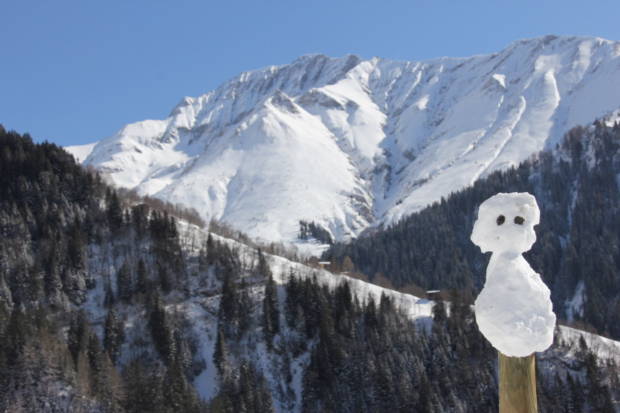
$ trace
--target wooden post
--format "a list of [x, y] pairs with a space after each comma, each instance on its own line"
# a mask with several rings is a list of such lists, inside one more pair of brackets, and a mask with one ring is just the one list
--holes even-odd
[[537, 407], [536, 384], [535, 367], [535, 354], [525, 357], [509, 357], [504, 355], [498, 351], [499, 379], [499, 413], [537, 413]]

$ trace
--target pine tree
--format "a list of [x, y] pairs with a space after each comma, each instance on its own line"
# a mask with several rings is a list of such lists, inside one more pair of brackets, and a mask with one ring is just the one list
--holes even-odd
[[108, 194], [106, 197], [107, 208], [106, 213], [108, 224], [111, 230], [115, 231], [119, 229], [123, 224], [123, 211], [119, 200], [116, 191], [112, 191], [108, 190]]
[[84, 260], [83, 245], [79, 221], [76, 221], [71, 228], [68, 238], [67, 247], [67, 258], [71, 269], [76, 271], [84, 268], [85, 264]]
[[5, 280], [5, 276], [3, 271], [0, 271], [0, 311], [7, 310], [13, 307], [13, 302], [11, 293], [9, 288]]
[[246, 282], [245, 277], [241, 281], [238, 291], [237, 298], [238, 302], [237, 303], [236, 315], [237, 321], [237, 339], [240, 340], [248, 331], [251, 328], [254, 317], [253, 310], [253, 301], [249, 292], [250, 289]]
[[279, 308], [277, 288], [270, 271], [265, 286], [263, 304], [263, 330], [264, 338], [268, 346], [271, 347], [274, 336], [279, 333], [280, 329], [279, 321], [280, 315]]
[[169, 294], [172, 290], [173, 284], [170, 272], [168, 270], [163, 263], [158, 263], [157, 267], [158, 269], [158, 275], [159, 283], [162, 293], [165, 295]]
[[434, 399], [434, 395], [431, 388], [426, 375], [423, 375], [420, 380], [420, 388], [418, 392], [419, 396], [418, 403], [415, 410], [425, 413], [432, 413], [434, 410], [432, 406], [432, 400]]
[[98, 337], [95, 333], [91, 333], [89, 340], [86, 354], [88, 359], [89, 364], [92, 375], [92, 382], [91, 386], [93, 390], [94, 394], [98, 394], [101, 389], [101, 383], [103, 371], [103, 357], [100, 346]]
[[271, 276], [271, 271], [268, 264], [266, 259], [263, 254], [260, 248], [257, 251], [258, 258], [257, 273], [260, 278], [263, 279], [267, 278]]
[[583, 407], [584, 399], [582, 387], [580, 383], [575, 381], [572, 376], [568, 371], [566, 376], [568, 387], [569, 394], [568, 395], [568, 413], [584, 413]]
[[59, 309], [64, 307], [64, 302], [63, 285], [58, 270], [58, 264], [56, 255], [57, 253], [55, 244], [53, 244], [48, 254], [48, 258], [45, 263], [44, 272], [45, 270], [44, 279], [44, 288], [45, 294], [49, 303], [52, 308]]
[[590, 350], [588, 350], [585, 361], [586, 375], [587, 400], [589, 405], [598, 412], [605, 413], [614, 413], [614, 409], [608, 387], [603, 385], [599, 368], [597, 356]]
[[109, 309], [110, 308], [116, 303], [116, 300], [111, 286], [110, 283], [106, 283], [105, 289], [104, 302], [104, 307]]
[[19, 306], [15, 306], [10, 316], [4, 335], [3, 340], [4, 342], [2, 347], [4, 351], [5, 359], [9, 364], [15, 363], [22, 352], [31, 333], [31, 327], [25, 315]]
[[139, 239], [145, 235], [148, 228], [148, 216], [149, 208], [146, 204], [142, 204], [131, 207], [131, 221]]
[[67, 342], [69, 350], [73, 358], [75, 364], [77, 365], [79, 353], [85, 353], [90, 335], [90, 329], [88, 325], [88, 320], [85, 312], [80, 310], [71, 318], [67, 338]]
[[102, 371], [100, 382], [101, 384], [100, 396], [101, 412], [117, 412], [121, 410], [121, 406], [123, 395], [123, 389], [122, 382], [112, 362], [108, 356], [103, 356]]
[[237, 333], [236, 329], [238, 322], [238, 291], [236, 283], [233, 281], [231, 273], [227, 273], [224, 277], [222, 284], [222, 289], [218, 313], [218, 327], [224, 334], [229, 339], [234, 337]]
[[118, 298], [123, 301], [128, 302], [132, 298], [134, 291], [133, 281], [131, 272], [126, 260], [119, 269], [116, 275], [117, 290]]
[[121, 326], [118, 320], [115, 310], [113, 308], [108, 311], [106, 317], [104, 327], [104, 338], [103, 340], [104, 348], [113, 363], [115, 363], [117, 359], [120, 349], [121, 342], [119, 332]]
[[162, 358], [165, 362], [171, 362], [176, 352], [176, 347], [173, 336], [172, 327], [169, 319], [158, 293], [155, 293], [153, 297], [151, 297], [148, 324], [155, 347]]
[[447, 320], [447, 312], [445, 302], [441, 299], [437, 299], [432, 308], [432, 313], [434, 324], [441, 325]]
[[218, 327], [216, 340], [213, 355], [213, 363], [216, 367], [221, 380], [225, 379], [229, 364], [228, 359], [226, 341], [224, 335]]
[[146, 266], [144, 261], [141, 257], [138, 263], [137, 269], [136, 271], [137, 275], [135, 292], [141, 294], [146, 294], [148, 289], [148, 278]]
[[206, 244], [206, 249], [207, 261], [209, 265], [213, 265], [215, 263], [216, 257], [216, 245], [210, 232], [209, 232]]
[[148, 381], [148, 376], [144, 370], [140, 361], [134, 358], [123, 370], [123, 375], [125, 392], [122, 404], [123, 408], [128, 412], [133, 413], [150, 413], [153, 406], [149, 396]]
[[164, 381], [165, 400], [169, 410], [175, 412], [186, 412], [190, 413], [197, 412], [198, 404], [193, 391], [186, 379], [183, 373], [183, 369], [177, 359], [174, 359], [170, 364], [167, 369]]

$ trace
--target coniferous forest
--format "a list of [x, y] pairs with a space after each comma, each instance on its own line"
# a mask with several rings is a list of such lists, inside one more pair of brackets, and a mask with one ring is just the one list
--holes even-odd
[[483, 287], [489, 254], [485, 255], [469, 240], [479, 205], [494, 194], [501, 192], [528, 192], [535, 196], [541, 210], [540, 224], [536, 227], [537, 240], [532, 249], [523, 255], [551, 290], [554, 312], [561, 318], [584, 322], [600, 334], [620, 340], [620, 193], [617, 177], [620, 172], [620, 126], [607, 127], [603, 121], [597, 121], [590, 127], [574, 127], [553, 150], [545, 151], [506, 171], [498, 171], [481, 180], [386, 229], [362, 237], [349, 244], [336, 243], [329, 252], [336, 261], [343, 262], [347, 256], [355, 264], [355, 269], [368, 275], [370, 279], [378, 273], [389, 279], [397, 289], [412, 284], [428, 289], [469, 289], [475, 294]]
[[[377, 270], [396, 283], [454, 287], [447, 302], [437, 301], [431, 319], [415, 323], [390, 295], [361, 297], [347, 282], [330, 289], [322, 279], [329, 274], [289, 261], [283, 274], [282, 258], [272, 256], [264, 249], [242, 244], [185, 223], [164, 208], [128, 197], [108, 186], [97, 173], [82, 169], [68, 153], [50, 143], [34, 144], [30, 137], [0, 129], [0, 411], [59, 412], [493, 412], [497, 411], [496, 353], [476, 329], [471, 290], [483, 282], [484, 257], [469, 259], [466, 229], [456, 231], [451, 224], [470, 224], [477, 197], [485, 198], [492, 189], [479, 187], [475, 196], [464, 191], [391, 229], [414, 227], [425, 243], [396, 246], [386, 237], [385, 261], [377, 259]], [[599, 290], [602, 321], [606, 322], [618, 290], [614, 271], [592, 274], [590, 284], [580, 274], [592, 265], [614, 267], [616, 254], [592, 264], [581, 263], [582, 255], [614, 252], [613, 208], [608, 210], [618, 189], [615, 180], [602, 179], [606, 169], [587, 179], [605, 180], [609, 193], [603, 193], [579, 181], [600, 168], [615, 168], [613, 152], [603, 147], [600, 154], [593, 149], [599, 145], [615, 148], [618, 132], [598, 128], [591, 137], [585, 130], [564, 142], [563, 153], [581, 152], [581, 161], [557, 160], [545, 154], [518, 169], [489, 177], [495, 188], [508, 181], [512, 188], [538, 188], [543, 180], [556, 179], [558, 188], [537, 193], [544, 215], [565, 197], [575, 202], [539, 228], [539, 238], [548, 237], [550, 250], [533, 250], [528, 258], [555, 292], [565, 279], [575, 284], [562, 290], [567, 298], [581, 281], [586, 291], [606, 281], [611, 288]], [[557, 329], [555, 346], [538, 359], [538, 392], [540, 412], [613, 412], [620, 400], [620, 382], [615, 358], [599, 354], [584, 337], [573, 341]], [[374, 239], [370, 236], [345, 251], [360, 269], [375, 273], [354, 249]], [[563, 249], [572, 247], [580, 270], [573, 273]], [[603, 238], [594, 246], [584, 243], [586, 234], [572, 231], [592, 231], [591, 239]], [[402, 248], [400, 258], [388, 264], [390, 248]], [[423, 247], [431, 261], [414, 259]], [[446, 246], [445, 255], [433, 259], [432, 251]], [[346, 247], [337, 244], [333, 254], [344, 252]], [[574, 196], [590, 187], [589, 197]], [[431, 226], [414, 221], [422, 216]], [[582, 317], [596, 326], [588, 312]], [[612, 156], [605, 166], [599, 157]]]

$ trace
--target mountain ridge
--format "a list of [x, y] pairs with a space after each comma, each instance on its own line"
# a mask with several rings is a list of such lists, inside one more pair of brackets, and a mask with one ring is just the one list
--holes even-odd
[[108, 174], [117, 185], [136, 189], [139, 193], [193, 206], [207, 219], [223, 220], [254, 237], [275, 241], [295, 242], [300, 220], [315, 221], [340, 241], [357, 237], [364, 229], [394, 223], [444, 196], [469, 185], [493, 171], [513, 166], [541, 149], [554, 146], [571, 126], [588, 122], [620, 107], [620, 43], [593, 37], [546, 36], [516, 41], [498, 53], [461, 58], [442, 57], [418, 62], [391, 61], [379, 58], [364, 60], [354, 55], [334, 59], [319, 54], [302, 56], [288, 65], [274, 66], [241, 73], [214, 90], [196, 98], [183, 97], [166, 120], [137, 122], [93, 145], [92, 151], [75, 147], [66, 148], [83, 161]]
[[[497, 411], [496, 352], [478, 331], [468, 290], [451, 290], [448, 303], [414, 297], [274, 255], [281, 246], [269, 245], [263, 249], [221, 225], [218, 235], [174, 217], [181, 209], [131, 197], [106, 185], [99, 175], [78, 166], [73, 157], [51, 143], [34, 144], [30, 137], [0, 129], [0, 194], [0, 231], [0, 350], [0, 408], [7, 411], [186, 412], [361, 411]], [[611, 413], [618, 400], [617, 360], [620, 343], [558, 325], [554, 347], [537, 357], [537, 389], [540, 412], [575, 409]]]

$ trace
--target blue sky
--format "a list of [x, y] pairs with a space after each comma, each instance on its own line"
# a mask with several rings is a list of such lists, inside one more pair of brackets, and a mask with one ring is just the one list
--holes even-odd
[[367, 59], [376, 56], [390, 59], [414, 61], [443, 56], [460, 57], [497, 52], [517, 39], [546, 35], [589, 35], [620, 41], [620, 2], [616, 0], [460, 1], [427, 0], [423, 1], [323, 1], [171, 1], [146, 0], [62, 1], [0, 0], [0, 54], [0, 123], [21, 133], [29, 132], [35, 141], [47, 140], [63, 146], [90, 143], [108, 136], [126, 124], [146, 119], [164, 119], [183, 96], [197, 96], [207, 92], [242, 71], [290, 63], [302, 54], [317, 53], [338, 57], [351, 53]]

